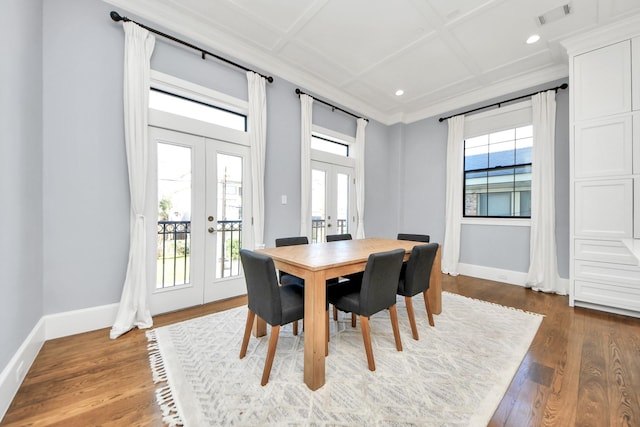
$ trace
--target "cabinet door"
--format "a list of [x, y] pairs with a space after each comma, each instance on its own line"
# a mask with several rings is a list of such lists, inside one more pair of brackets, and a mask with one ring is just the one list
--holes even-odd
[[574, 57], [574, 120], [577, 121], [631, 111], [631, 40], [621, 42], [579, 55]]
[[632, 39], [632, 78], [633, 100], [633, 110], [640, 111], [640, 36]]
[[[636, 112], [633, 116], [633, 127], [632, 131], [633, 135], [633, 174], [640, 174], [640, 112]], [[640, 78], [638, 83], [640, 86]]]
[[632, 171], [632, 118], [629, 114], [625, 116], [606, 120], [589, 122], [576, 125], [575, 131], [574, 164], [576, 178], [619, 175], [630, 175]]
[[635, 217], [634, 222], [634, 239], [640, 239], [640, 178], [634, 178], [634, 205], [635, 203], [634, 212]]
[[627, 179], [588, 181], [576, 181], [575, 186], [575, 198], [574, 202], [575, 222], [575, 237], [620, 238], [630, 238], [633, 234], [633, 179]]

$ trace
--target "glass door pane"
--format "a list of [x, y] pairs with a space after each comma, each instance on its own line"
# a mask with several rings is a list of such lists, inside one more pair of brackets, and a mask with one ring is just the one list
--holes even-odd
[[336, 202], [337, 209], [336, 210], [336, 227], [334, 231], [337, 234], [342, 234], [349, 233], [349, 202], [350, 198], [349, 193], [349, 175], [344, 173], [337, 173], [336, 180], [337, 189], [336, 194], [337, 199]]
[[326, 216], [327, 211], [326, 206], [326, 172], [322, 170], [314, 169], [312, 171], [312, 243], [317, 243], [325, 241], [326, 228], [325, 227], [327, 217]]
[[156, 289], [162, 289], [190, 283], [191, 226], [192, 192], [192, 151], [190, 147], [158, 142], [157, 147], [158, 199], [156, 285]]
[[239, 156], [217, 153], [217, 244], [216, 279], [240, 275], [239, 250], [242, 246], [243, 179], [243, 158]]

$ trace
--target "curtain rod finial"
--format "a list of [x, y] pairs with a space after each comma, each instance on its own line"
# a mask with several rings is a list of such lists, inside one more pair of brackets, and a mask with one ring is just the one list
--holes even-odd
[[116, 22], [122, 21], [124, 18], [117, 13], [118, 12], [112, 11], [111, 10], [110, 15], [111, 19]]

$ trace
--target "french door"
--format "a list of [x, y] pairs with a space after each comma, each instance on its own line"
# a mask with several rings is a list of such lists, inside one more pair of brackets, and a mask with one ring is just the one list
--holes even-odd
[[250, 216], [249, 148], [242, 145], [165, 129], [149, 127], [150, 149], [150, 167], [148, 183], [148, 236], [149, 258], [151, 281], [154, 285], [151, 301], [152, 315], [244, 294], [246, 290], [238, 249], [251, 246]]
[[354, 168], [317, 161], [312, 161], [312, 187], [311, 191], [312, 205], [312, 242], [317, 243], [326, 241], [326, 234], [342, 234], [355, 232], [356, 219], [355, 214], [355, 199]]

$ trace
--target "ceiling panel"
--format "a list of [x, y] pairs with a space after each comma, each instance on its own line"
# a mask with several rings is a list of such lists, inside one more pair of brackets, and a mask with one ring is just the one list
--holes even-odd
[[303, 42], [329, 53], [334, 59], [357, 74], [423, 36], [431, 29], [416, 11], [409, 0], [352, 0], [348, 1], [329, 1], [296, 36]]
[[325, 1], [307, 0], [283, 1], [275, 2], [271, 0], [230, 0], [230, 2], [239, 8], [241, 12], [254, 17], [254, 19], [261, 21], [264, 25], [272, 27], [284, 33], [289, 32], [313, 5], [317, 3], [321, 4]]

